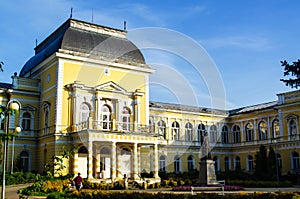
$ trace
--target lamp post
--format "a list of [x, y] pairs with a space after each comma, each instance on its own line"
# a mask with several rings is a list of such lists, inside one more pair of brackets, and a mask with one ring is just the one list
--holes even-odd
[[[13, 136], [12, 139], [12, 151], [11, 166], [11, 176], [13, 174], [14, 162], [14, 150], [15, 136]], [[18, 135], [20, 133], [22, 129], [20, 128], [22, 127], [17, 126], [15, 129], [15, 131]]]
[[[5, 119], [5, 132], [2, 136], [3, 142], [4, 143], [3, 150], [3, 154], [2, 173], [2, 192], [1, 199], [4, 199], [5, 197], [5, 172], [6, 168], [7, 150], [7, 143], [9, 138], [15, 136], [13, 135], [9, 135], [9, 116], [12, 115], [13, 115], [19, 111], [21, 107], [21, 105], [19, 101], [13, 99], [8, 102], [6, 106], [0, 106], [0, 115], [1, 119]], [[16, 127], [16, 132], [18, 131], [20, 127]]]
[[275, 151], [275, 164], [276, 174], [276, 178], [277, 182], [279, 182], [279, 178], [278, 163], [277, 150], [276, 146], [277, 142], [276, 138], [273, 138], [274, 147]]

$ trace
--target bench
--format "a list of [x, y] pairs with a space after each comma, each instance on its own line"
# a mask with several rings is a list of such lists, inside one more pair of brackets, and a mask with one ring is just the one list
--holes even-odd
[[220, 180], [219, 182], [218, 180], [219, 186], [209, 186], [197, 187], [191, 186], [191, 194], [193, 195], [197, 194], [194, 192], [201, 191], [201, 192], [208, 191], [214, 191], [218, 190], [223, 191], [221, 192], [223, 196], [224, 194], [224, 192], [225, 180]]

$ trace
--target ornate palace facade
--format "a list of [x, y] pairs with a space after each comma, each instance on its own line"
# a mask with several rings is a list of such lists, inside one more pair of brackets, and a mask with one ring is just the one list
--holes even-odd
[[0, 83], [1, 104], [5, 105], [10, 99], [18, 100], [22, 105], [20, 113], [9, 118], [9, 131], [12, 132], [15, 126], [20, 125], [23, 130], [14, 143], [10, 142], [8, 149], [8, 169], [14, 156], [13, 164], [26, 171], [32, 170], [43, 172], [46, 164], [53, 161], [52, 157], [62, 155], [63, 149], [76, 149], [74, 157], [64, 160], [64, 173], [74, 173], [81, 172], [83, 176], [92, 179], [98, 178], [111, 179], [123, 178], [124, 174], [136, 180], [141, 172], [152, 172], [158, 181], [158, 171], [179, 172], [199, 169], [199, 154], [204, 133], [208, 133], [210, 144], [212, 148], [211, 155], [215, 162], [216, 171], [243, 169], [250, 172], [254, 169], [254, 158], [261, 145], [272, 146], [277, 154], [277, 162], [283, 173], [292, 172], [299, 172], [299, 162], [300, 144], [299, 139], [300, 91], [296, 91], [278, 94], [277, 101], [231, 110], [213, 110], [206, 108], [149, 101], [149, 75], [155, 71], [147, 64], [140, 50], [126, 38], [126, 31], [96, 25], [73, 19], [69, 19], [35, 48], [35, 55], [27, 61], [20, 73], [12, 75], [12, 84]]

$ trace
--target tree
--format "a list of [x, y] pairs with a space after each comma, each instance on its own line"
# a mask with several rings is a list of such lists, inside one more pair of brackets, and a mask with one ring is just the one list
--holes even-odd
[[3, 72], [3, 66], [4, 64], [1, 60], [0, 62], [0, 71]]
[[[291, 64], [289, 64], [286, 60], [282, 61], [281, 62], [281, 66], [284, 67], [284, 76], [293, 76], [288, 79], [281, 79], [279, 80], [283, 82], [287, 85], [285, 86], [290, 86], [292, 88], [296, 88], [300, 87], [300, 59], [297, 60], [299, 61], [294, 62]], [[292, 78], [293, 77], [295, 78]]]
[[270, 146], [269, 150], [268, 159], [268, 171], [269, 179], [275, 180], [276, 178], [276, 154], [273, 148]]
[[260, 180], [266, 180], [268, 177], [268, 166], [267, 161], [268, 163], [267, 151], [266, 147], [263, 145], [261, 145], [259, 150], [256, 154], [255, 159], [255, 176]]

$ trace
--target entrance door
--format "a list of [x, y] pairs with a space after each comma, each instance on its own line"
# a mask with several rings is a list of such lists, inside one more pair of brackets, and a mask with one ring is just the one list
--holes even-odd
[[104, 178], [110, 178], [111, 176], [111, 162], [110, 157], [107, 157], [103, 156], [101, 157], [100, 158], [100, 163], [101, 167], [100, 170], [103, 176], [100, 177]]
[[78, 154], [78, 172], [81, 173], [81, 177], [83, 178], [87, 178], [88, 163], [87, 158], [88, 160], [87, 154]]

